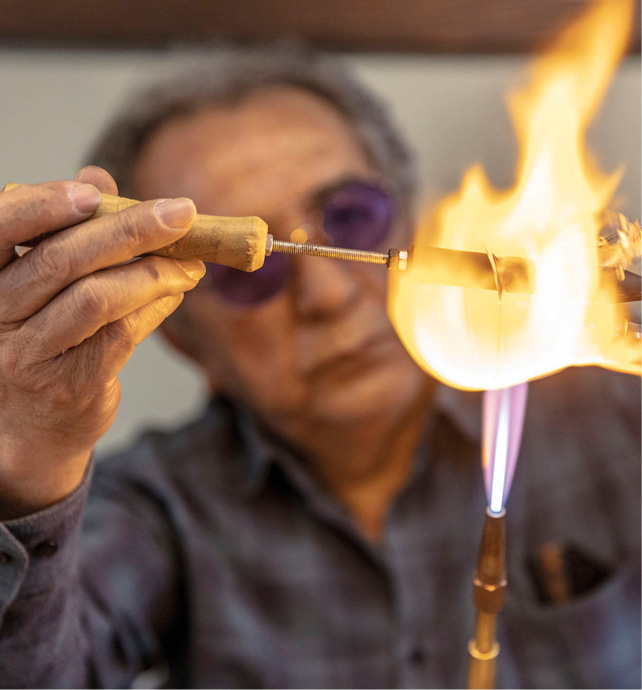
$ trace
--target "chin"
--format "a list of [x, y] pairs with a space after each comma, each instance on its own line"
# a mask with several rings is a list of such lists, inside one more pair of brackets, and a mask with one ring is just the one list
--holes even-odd
[[358, 372], [350, 376], [329, 376], [318, 382], [307, 401], [306, 411], [310, 417], [323, 424], [354, 424], [372, 422], [382, 419], [401, 417], [422, 397], [429, 379], [411, 362], [401, 362], [396, 365], [391, 364], [363, 372]]

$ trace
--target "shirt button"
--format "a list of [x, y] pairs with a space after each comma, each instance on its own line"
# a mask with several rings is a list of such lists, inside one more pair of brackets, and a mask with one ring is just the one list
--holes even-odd
[[410, 663], [417, 665], [422, 663], [425, 659], [425, 654], [423, 649], [418, 646], [414, 646], [410, 651], [408, 657]]
[[0, 551], [0, 565], [9, 563], [12, 561], [12, 557], [9, 553], [2, 551]]
[[33, 555], [37, 557], [44, 558], [48, 558], [52, 556], [57, 552], [58, 548], [57, 542], [51, 540], [42, 542], [36, 546], [33, 550]]

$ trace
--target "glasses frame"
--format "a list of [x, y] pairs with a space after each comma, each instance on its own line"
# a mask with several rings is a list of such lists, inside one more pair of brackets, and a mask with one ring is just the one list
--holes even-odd
[[[272, 254], [266, 261], [264, 267], [253, 273], [248, 273], [235, 269], [208, 263], [209, 288], [228, 304], [242, 308], [259, 305], [276, 296], [287, 288], [292, 270], [291, 266], [293, 257], [280, 254]], [[288, 240], [296, 229], [303, 229], [308, 235], [306, 242], [328, 246], [337, 246], [335, 239], [324, 227], [325, 214], [331, 200], [338, 193], [352, 185], [361, 185], [383, 192], [390, 204], [390, 224], [381, 238], [368, 249], [375, 249], [382, 246], [386, 239], [391, 236], [399, 220], [403, 218], [403, 213], [398, 192], [395, 186], [390, 180], [373, 177], [346, 175], [311, 193], [304, 211], [306, 220], [293, 229]], [[277, 279], [274, 288], [267, 290], [265, 295], [258, 296], [261, 280], [265, 280], [263, 287], [269, 286], [265, 272], [270, 270], [271, 265]], [[256, 285], [256, 293], [252, 296], [252, 289], [244, 291], [240, 287], [245, 283], [248, 287], [253, 281]], [[276, 262], [283, 267], [279, 272]], [[229, 287], [224, 286], [227, 278]]]

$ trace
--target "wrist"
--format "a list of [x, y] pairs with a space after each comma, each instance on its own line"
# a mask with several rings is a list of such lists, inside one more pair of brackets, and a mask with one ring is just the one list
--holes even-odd
[[37, 462], [19, 462], [13, 457], [10, 462], [0, 460], [0, 520], [16, 519], [39, 511], [61, 500], [73, 492], [82, 481], [93, 449], [89, 448], [69, 455], [63, 459], [51, 457], [51, 452], [44, 451]]

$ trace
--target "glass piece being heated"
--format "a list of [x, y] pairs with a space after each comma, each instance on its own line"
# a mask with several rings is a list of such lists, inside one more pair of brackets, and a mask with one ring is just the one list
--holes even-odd
[[512, 482], [520, 446], [527, 395], [527, 382], [508, 388], [484, 392], [483, 419], [483, 455], [482, 459], [486, 494], [489, 510], [495, 514], [499, 514], [505, 505]]
[[[410, 250], [391, 249], [387, 252], [382, 252], [277, 240], [268, 233], [265, 255], [284, 254], [313, 256], [338, 260], [383, 265], [394, 271], [414, 270], [414, 281], [428, 285], [447, 285], [455, 287], [497, 290], [499, 277], [502, 290], [511, 293], [532, 293], [535, 288], [536, 270], [532, 261], [517, 256], [497, 256], [489, 253], [449, 249], [435, 246], [413, 245]], [[627, 271], [618, 272], [609, 265], [601, 268], [601, 282], [614, 287], [612, 300], [621, 302], [638, 301], [641, 297], [641, 286], [640, 277]]]

